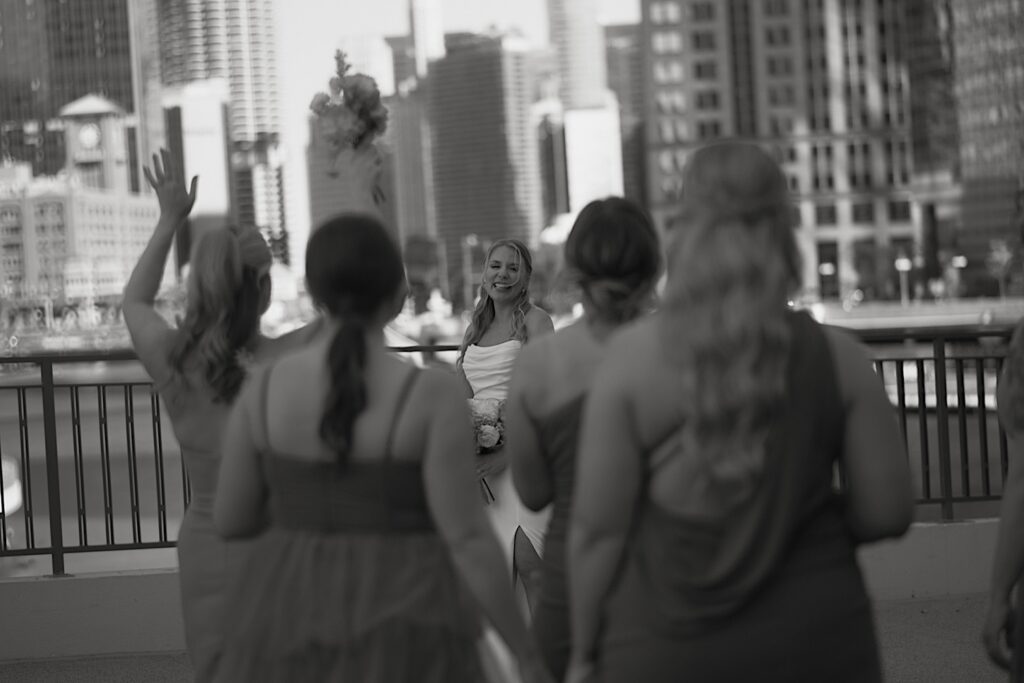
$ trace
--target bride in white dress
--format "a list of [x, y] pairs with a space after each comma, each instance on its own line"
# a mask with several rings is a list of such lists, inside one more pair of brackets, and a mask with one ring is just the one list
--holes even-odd
[[[466, 381], [468, 395], [475, 398], [506, 399], [513, 365], [523, 344], [540, 335], [554, 331], [550, 316], [529, 302], [528, 289], [533, 261], [526, 246], [517, 240], [503, 239], [493, 243], [487, 253], [478, 302], [461, 346], [458, 370]], [[508, 558], [513, 577], [520, 578], [529, 604], [536, 596], [532, 584], [540, 572], [539, 558], [543, 551], [543, 538], [549, 511], [534, 513], [522, 505], [515, 491], [505, 454], [499, 450], [496, 454], [482, 457], [480, 467], [493, 497], [488, 506], [489, 515]]]

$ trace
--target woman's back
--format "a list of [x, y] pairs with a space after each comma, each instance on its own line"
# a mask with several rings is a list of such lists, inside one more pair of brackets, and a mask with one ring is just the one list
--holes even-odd
[[[847, 530], [839, 497], [832, 489], [833, 467], [842, 454], [844, 439], [844, 408], [826, 333], [805, 314], [789, 315], [792, 340], [786, 375], [787, 391], [768, 435], [763, 469], [752, 497], [741, 503], [727, 503], [708, 482], [700, 455], [682, 446], [672, 422], [658, 438], [641, 431], [647, 451], [644, 501], [636, 513], [635, 533], [622, 574], [608, 601], [608, 627], [603, 637], [604, 674], [610, 679], [632, 667], [644, 680], [671, 680], [669, 673], [685, 666], [697, 680], [721, 680], [756, 671], [767, 680], [877, 680], [879, 674], [870, 609], [854, 556], [854, 540]], [[664, 379], [651, 385], [649, 395], [632, 394], [635, 411], [653, 410], [655, 425], [669, 413], [674, 397], [666, 396], [674, 374], [661, 363]], [[806, 642], [829, 643], [830, 648], [806, 647]], [[724, 656], [739, 646], [742, 658]], [[786, 614], [802, 614], [800, 619], [784, 619]], [[764, 634], [754, 641], [748, 636], [755, 631]]]
[[[415, 397], [424, 372], [381, 353], [366, 366], [367, 405], [354, 424], [354, 438], [343, 467], [319, 437], [319, 420], [328, 387], [323, 375], [326, 346], [315, 342], [310, 348], [286, 357], [253, 379], [263, 385], [248, 405], [266, 483], [268, 530], [257, 540], [253, 551], [262, 561], [245, 573], [229, 600], [230, 619], [238, 626], [229, 640], [222, 669], [227, 680], [245, 680], [257, 674], [275, 679], [300, 678], [304, 669], [328, 680], [471, 680], [479, 673], [474, 642], [478, 631], [477, 616], [458, 579], [448, 550], [438, 533], [428, 507], [422, 469], [426, 401]], [[253, 603], [253, 594], [276, 604], [271, 612]], [[428, 660], [431, 668], [411, 670]]]

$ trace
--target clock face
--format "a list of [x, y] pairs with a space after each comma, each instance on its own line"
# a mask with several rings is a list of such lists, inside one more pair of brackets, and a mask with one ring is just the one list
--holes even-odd
[[100, 144], [100, 130], [97, 124], [93, 123], [87, 123], [80, 128], [78, 135], [81, 146], [86, 149], [95, 149]]

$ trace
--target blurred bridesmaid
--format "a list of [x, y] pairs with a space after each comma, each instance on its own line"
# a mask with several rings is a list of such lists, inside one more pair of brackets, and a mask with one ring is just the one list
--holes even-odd
[[385, 346], [383, 326], [400, 311], [406, 294], [400, 251], [379, 221], [364, 215], [341, 215], [312, 233], [305, 256], [309, 293], [327, 317], [311, 344], [258, 371], [243, 389], [224, 435], [224, 454], [215, 507], [216, 527], [228, 538], [260, 536], [228, 599], [229, 634], [219, 674], [222, 681], [330, 681], [450, 683], [482, 681], [487, 659], [482, 660], [480, 611], [508, 644], [524, 681], [551, 682], [519, 611], [504, 567], [504, 560], [475, 485], [471, 423], [462, 388], [451, 372], [419, 369], [394, 356]]
[[546, 531], [540, 591], [533, 610], [533, 631], [549, 668], [559, 681], [564, 677], [570, 653], [566, 544], [574, 480], [577, 438], [584, 399], [605, 351], [607, 339], [618, 328], [646, 311], [653, 298], [653, 288], [660, 269], [661, 255], [657, 234], [647, 213], [632, 203], [622, 198], [610, 198], [589, 203], [580, 213], [564, 246], [566, 271], [581, 289], [584, 314], [577, 322], [524, 348], [515, 365], [506, 411], [507, 451], [516, 488], [524, 505], [535, 512], [552, 504], [551, 518]]
[[[568, 680], [669, 682], [770, 681], [870, 682], [882, 680], [872, 612], [855, 554], [857, 544], [903, 535], [913, 515], [909, 467], [892, 405], [864, 350], [852, 336], [787, 307], [801, 280], [787, 179], [777, 164], [755, 144], [725, 142], [694, 150], [684, 172], [682, 211], [670, 231], [667, 291], [660, 311], [625, 328], [611, 341], [584, 410], [569, 539], [569, 580], [573, 647]], [[835, 466], [845, 471], [845, 491], [833, 489]]]
[[261, 358], [269, 349], [259, 332], [260, 317], [269, 306], [271, 251], [257, 231], [226, 228], [209, 231], [200, 238], [192, 254], [184, 317], [177, 327], [170, 326], [153, 307], [176, 231], [190, 212], [197, 194], [197, 177], [186, 191], [177, 160], [164, 150], [144, 173], [158, 196], [161, 212], [154, 232], [124, 290], [123, 314], [136, 352], [162, 398], [180, 448], [191, 487], [191, 499], [180, 529], [177, 542], [186, 642], [197, 682], [212, 681], [223, 644], [223, 594], [230, 565], [243, 561], [241, 548], [227, 546], [214, 529], [212, 515], [222, 431], [231, 405], [247, 373], [242, 357]]

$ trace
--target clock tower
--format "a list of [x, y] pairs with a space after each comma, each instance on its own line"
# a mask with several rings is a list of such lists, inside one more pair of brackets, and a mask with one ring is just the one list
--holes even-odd
[[127, 193], [129, 186], [129, 164], [126, 141], [126, 114], [118, 105], [98, 95], [87, 95], [65, 106], [60, 113], [65, 125], [66, 169], [71, 175], [79, 178], [84, 186]]

